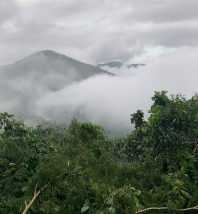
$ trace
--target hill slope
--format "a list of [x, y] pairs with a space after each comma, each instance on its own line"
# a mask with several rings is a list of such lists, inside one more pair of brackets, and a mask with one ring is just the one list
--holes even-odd
[[0, 67], [0, 72], [4, 74], [4, 78], [8, 78], [9, 80], [16, 79], [22, 79], [31, 80], [30, 83], [34, 85], [34, 82], [39, 83], [43, 86], [51, 90], [59, 90], [67, 84], [69, 84], [75, 81], [80, 81], [86, 79], [92, 75], [103, 74], [107, 74], [111, 75], [110, 73], [104, 70], [94, 66], [87, 64], [81, 62], [71, 58], [64, 55], [59, 54], [53, 51], [45, 50], [34, 54], [12, 64], [7, 66]]
[[46, 50], [31, 55], [10, 65], [0, 67], [0, 111], [8, 111], [16, 113], [29, 113], [34, 107], [35, 101], [41, 98], [47, 94], [51, 92], [58, 91], [62, 89], [66, 86], [75, 82], [81, 81], [93, 76], [102, 74], [109, 75], [114, 75], [100, 68], [87, 64], [81, 62], [66, 56], [57, 53], [53, 51]]

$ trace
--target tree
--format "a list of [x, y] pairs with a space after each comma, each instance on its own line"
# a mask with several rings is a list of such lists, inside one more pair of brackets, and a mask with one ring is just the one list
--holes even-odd
[[136, 129], [141, 128], [145, 125], [144, 116], [144, 115], [143, 111], [139, 110], [135, 113], [131, 114], [131, 123], [133, 124], [134, 122], [135, 126]]

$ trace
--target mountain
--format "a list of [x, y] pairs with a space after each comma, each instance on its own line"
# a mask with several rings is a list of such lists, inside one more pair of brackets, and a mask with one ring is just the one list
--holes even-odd
[[81, 81], [93, 76], [98, 75], [114, 75], [100, 68], [87, 64], [81, 62], [71, 58], [64, 55], [59, 54], [53, 51], [45, 50], [40, 52], [33, 54], [10, 65], [0, 67], [0, 111], [7, 111], [15, 113], [23, 114], [27, 114], [31, 113], [35, 109], [34, 104], [40, 99], [48, 94], [53, 92], [58, 91], [73, 83]]
[[130, 64], [126, 64], [120, 61], [116, 60], [115, 61], [111, 61], [104, 63], [99, 63], [98, 66], [100, 68], [106, 68], [104, 69], [112, 71], [117, 70], [119, 70], [121, 68], [125, 68], [129, 69], [133, 68], [137, 68], [147, 65], [145, 64], [138, 63]]
[[18, 61], [13, 64], [6, 66], [0, 67], [0, 71], [3, 75], [11, 80], [13, 79], [18, 80], [22, 79], [31, 80], [31, 84], [40, 83], [42, 86], [54, 91], [58, 90], [62, 88], [66, 85], [71, 83], [75, 81], [80, 81], [88, 78], [94, 75], [103, 74], [112, 75], [112, 74], [100, 68], [87, 64], [81, 62], [71, 58], [64, 55], [59, 54], [53, 51], [47, 50], [39, 52]]
[[130, 68], [128, 69], [132, 68], [136, 68], [147, 65], [145, 64], [131, 64], [127, 65], [127, 68]]
[[106, 66], [112, 68], [119, 68], [124, 64], [120, 61], [110, 61], [112, 62], [102, 63], [98, 64], [98, 67], [105, 67]]

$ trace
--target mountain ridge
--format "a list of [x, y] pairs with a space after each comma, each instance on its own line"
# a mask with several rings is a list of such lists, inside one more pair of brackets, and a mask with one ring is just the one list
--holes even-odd
[[[5, 78], [14, 79], [20, 79], [28, 78], [26, 79], [32, 78], [32, 82], [33, 81], [38, 78], [40, 82], [43, 78], [43, 83], [50, 85], [50, 84], [57, 85], [57, 87], [61, 86], [60, 88], [71, 83], [78, 81], [84, 80], [92, 76], [103, 74], [106, 75], [114, 75], [109, 72], [95, 66], [85, 63], [79, 61], [67, 56], [58, 53], [54, 51], [48, 50], [44, 50], [32, 54], [26, 57], [11, 64], [2, 66], [1, 65], [0, 70], [1, 74], [3, 74]], [[54, 88], [54, 86], [51, 87]]]
[[68, 86], [95, 76], [99, 75], [103, 75], [114, 76], [113, 74], [97, 67], [87, 64], [50, 50], [44, 50], [33, 54], [15, 62], [9, 65], [5, 65], [0, 67], [0, 101], [4, 104], [0, 107], [0, 111], [7, 111], [12, 112], [14, 108], [14, 113], [21, 113], [28, 114], [33, 111], [35, 102], [50, 93], [58, 91], [63, 89]]
[[57, 52], [52, 50], [42, 50], [29, 55], [12, 63], [6, 65], [0, 66], [0, 68], [6, 68], [4, 67], [15, 65], [24, 63], [30, 61], [34, 58], [37, 58], [37, 60], [40, 56], [40, 58], [45, 57], [48, 59], [52, 60], [56, 60], [60, 59], [73, 62], [80, 63], [85, 64], [83, 65], [91, 66], [91, 67], [96, 69], [100, 72], [102, 72], [106, 73], [110, 75], [114, 75], [109, 72], [103, 69], [98, 69], [98, 67], [91, 64], [87, 63], [81, 61]]
[[[97, 67], [91, 64], [87, 63], [81, 61], [65, 55], [52, 50], [41, 50], [43, 51], [39, 51], [22, 58], [23, 59], [20, 59], [11, 64], [5, 65], [3, 66], [7, 66], [20, 63], [25, 62], [23, 61], [28, 60], [33, 57], [40, 57], [44, 56], [48, 58], [53, 60], [56, 59], [62, 59], [66, 60], [80, 63], [91, 66], [92, 67], [98, 68]], [[106, 72], [111, 74], [111, 73], [103, 69], [100, 70], [104, 72], [106, 73]]]
[[111, 61], [103, 63], [99, 63], [97, 66], [100, 68], [104, 68], [109, 69], [107, 68], [113, 69], [128, 68], [126, 69], [134, 68], [138, 68], [146, 65], [147, 64], [140, 63], [126, 64], [123, 62], [119, 60], [113, 60], [115, 61]]

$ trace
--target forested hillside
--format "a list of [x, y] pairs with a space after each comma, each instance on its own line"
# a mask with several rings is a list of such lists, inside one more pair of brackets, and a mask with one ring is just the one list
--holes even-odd
[[37, 126], [36, 128], [28, 127], [21, 121], [7, 113], [0, 113], [0, 213], [5, 214], [17, 213], [43, 214], [76, 214], [80, 213], [95, 214], [129, 214], [152, 213], [198, 213], [198, 95], [188, 99], [180, 95], [168, 96], [166, 91], [156, 92], [152, 99], [153, 103], [149, 111], [149, 119], [144, 119], [144, 113], [140, 110], [131, 114], [131, 121], [135, 128], [131, 127], [131, 134], [125, 138], [112, 140], [107, 137], [102, 127], [89, 123], [83, 123], [73, 119], [69, 127], [65, 127], [56, 125], [47, 127]]

